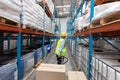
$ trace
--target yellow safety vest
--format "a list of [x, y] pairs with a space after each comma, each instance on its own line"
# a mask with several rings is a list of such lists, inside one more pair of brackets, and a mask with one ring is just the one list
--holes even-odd
[[[58, 52], [62, 42], [65, 40], [63, 39], [62, 38], [58, 40], [55, 52], [56, 55], [58, 55]], [[66, 45], [64, 45], [63, 49], [61, 51], [60, 56], [64, 57], [66, 54]]]

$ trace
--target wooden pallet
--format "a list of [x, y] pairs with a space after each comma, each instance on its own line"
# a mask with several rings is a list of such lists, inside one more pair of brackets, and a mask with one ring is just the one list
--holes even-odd
[[0, 23], [2, 24], [6, 24], [16, 26], [20, 25], [19, 24], [11, 20], [1, 17], [0, 18]]
[[[11, 25], [16, 27], [20, 27], [21, 26], [20, 23], [15, 22], [11, 20], [7, 19], [3, 17], [0, 17], [0, 23], [3, 24]], [[22, 27], [22, 29], [25, 29], [37, 31], [37, 29], [32, 28], [31, 29], [29, 25], [27, 25], [23, 24]]]
[[32, 28], [28, 26], [25, 26], [24, 29], [31, 30], [37, 31], [37, 29]]
[[110, 23], [114, 21], [120, 20], [120, 11], [116, 11], [118, 12], [115, 12], [105, 17], [95, 21], [94, 20], [90, 26], [90, 28], [92, 28], [104, 25]]
[[87, 26], [85, 28], [84, 26], [81, 30], [81, 32], [84, 31], [86, 31], [91, 27]]
[[120, 0], [94, 0], [95, 4], [95, 5], [99, 5], [112, 2], [119, 1], [120, 1]]
[[36, 68], [42, 63], [42, 60], [41, 60], [33, 67]]

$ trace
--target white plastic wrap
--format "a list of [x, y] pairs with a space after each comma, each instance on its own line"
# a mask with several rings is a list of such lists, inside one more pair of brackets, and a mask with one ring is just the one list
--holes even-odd
[[[118, 11], [120, 11], [120, 1], [116, 2], [114, 2], [100, 5], [96, 6], [95, 6], [94, 10], [94, 14], [95, 14], [92, 21], [93, 21], [106, 17], [106, 16]], [[82, 16], [83, 17], [78, 17], [80, 18], [76, 19], [75, 23], [74, 27], [75, 25], [75, 29], [79, 30], [80, 29], [89, 25], [90, 25], [90, 2], [86, 8], [85, 10], [85, 3], [83, 6], [83, 12], [84, 14], [86, 10], [88, 13], [87, 14]]]
[[82, 29], [83, 25], [83, 20], [82, 22], [83, 18], [84, 17], [79, 17], [79, 18], [75, 20], [74, 26], [76, 30], [78, 30]]
[[[20, 1], [21, 0], [0, 0], [0, 17], [3, 17], [18, 23], [20, 22], [20, 14], [22, 10], [23, 19], [22, 20], [23, 24], [30, 28], [34, 29], [41, 30], [45, 29], [45, 31], [50, 32], [50, 33], [54, 31], [51, 30], [51, 21], [49, 17], [45, 14], [43, 9], [38, 3], [37, 5], [35, 0], [23, 0], [22, 4]], [[52, 13], [54, 10], [54, 5], [52, 1], [53, 0], [46, 0], [46, 3], [47, 1], [49, 7]], [[44, 29], [43, 25], [44, 23], [45, 27]], [[45, 15], [45, 19], [44, 17]]]
[[93, 21], [100, 19], [104, 17], [113, 13], [117, 11], [120, 11], [120, 1], [116, 2], [114, 2], [100, 5], [96, 6], [95, 7], [95, 16], [93, 17]]
[[82, 29], [82, 28], [87, 26], [90, 25], [90, 1], [86, 7], [85, 8], [85, 4], [84, 2], [83, 9], [83, 13], [88, 12], [88, 13], [84, 15], [79, 17], [79, 18], [75, 20], [75, 26], [74, 24], [75, 30], [79, 30]]
[[0, 0], [0, 17], [3, 17], [13, 21], [19, 23], [20, 21], [19, 15], [21, 10], [21, 5], [20, 0]]
[[53, 14], [54, 10], [54, 5], [52, 0], [45, 0], [52, 14]]
[[44, 11], [38, 4], [37, 5], [35, 0], [24, 0], [23, 3], [23, 9], [22, 7], [23, 11], [23, 24], [27, 25], [32, 28], [36, 29], [43, 30], [43, 19]]

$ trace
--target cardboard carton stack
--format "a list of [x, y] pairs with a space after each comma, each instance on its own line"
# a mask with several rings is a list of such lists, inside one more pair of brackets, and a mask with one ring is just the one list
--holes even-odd
[[61, 65], [51, 64], [46, 64], [42, 63], [36, 70], [36, 80], [65, 80], [65, 65]]
[[87, 80], [83, 72], [75, 71], [69, 71], [68, 74], [68, 80]]

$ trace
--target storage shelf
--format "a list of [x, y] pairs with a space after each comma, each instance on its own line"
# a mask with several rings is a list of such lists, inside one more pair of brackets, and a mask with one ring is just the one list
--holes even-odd
[[118, 37], [120, 37], [120, 21], [114, 21], [116, 22], [111, 22], [111, 23], [100, 26], [94, 27], [96, 28], [91, 28], [85, 31], [79, 32], [77, 32], [73, 35], [78, 36], [87, 36], [91, 34], [94, 34], [99, 33], [104, 36]]
[[117, 1], [120, 1], [118, 0], [95, 0], [95, 5], [100, 5], [106, 3]]
[[52, 18], [53, 21], [54, 17], [49, 8], [46, 2], [44, 1], [46, 0], [41, 0], [40, 3], [37, 4], [41, 4], [43, 8], [44, 7], [45, 7], [45, 11], [48, 16], [48, 17]]
[[37, 31], [25, 29], [23, 29], [17, 26], [13, 26], [4, 24], [0, 24], [0, 31], [5, 32], [9, 32], [16, 33], [20, 32], [24, 34], [40, 35], [49, 36], [54, 36], [54, 34], [46, 32], [41, 31]]

